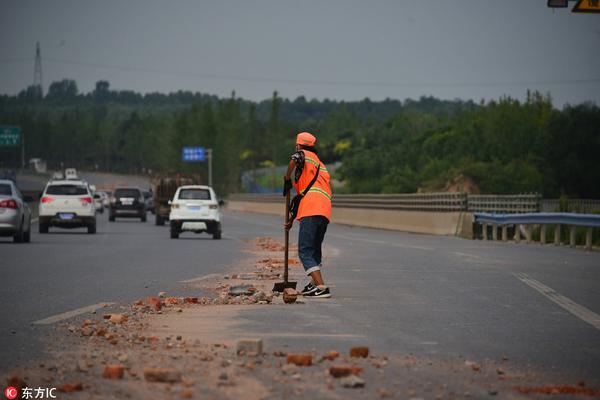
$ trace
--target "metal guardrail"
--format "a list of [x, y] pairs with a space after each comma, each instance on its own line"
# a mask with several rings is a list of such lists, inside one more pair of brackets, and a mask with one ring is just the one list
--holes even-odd
[[561, 242], [560, 235], [562, 225], [570, 226], [570, 246], [575, 247], [576, 232], [575, 227], [587, 227], [585, 249], [591, 249], [592, 245], [592, 228], [600, 228], [600, 215], [568, 213], [539, 213], [505, 214], [474, 213], [475, 222], [483, 226], [482, 234], [484, 240], [488, 240], [489, 236], [489, 227], [491, 224], [492, 232], [492, 240], [498, 240], [498, 228], [501, 228], [502, 241], [507, 241], [507, 228], [510, 226], [515, 226], [515, 233], [514, 240], [519, 243], [521, 232], [521, 226], [525, 226], [525, 236], [528, 243], [531, 241], [531, 227], [534, 225], [541, 225], [540, 238], [540, 242], [545, 245], [546, 241], [547, 225], [554, 225], [554, 243], [558, 246]]
[[[378, 195], [370, 194], [348, 195], [334, 195], [333, 202], [333, 207], [344, 208], [379, 209], [396, 210], [431, 211], [460, 211], [465, 210], [467, 202], [466, 194], [462, 193], [428, 193], [426, 194], [384, 194]], [[264, 202], [283, 202], [282, 195], [264, 194], [234, 194], [229, 197], [230, 200], [237, 201]]]
[[[448, 193], [387, 194], [352, 194], [334, 195], [333, 206], [340, 208], [351, 208], [397, 210], [430, 211], [438, 211], [455, 212], [459, 211], [472, 212], [491, 212], [518, 213], [535, 212], [539, 210], [539, 196], [535, 194], [517, 195], [470, 195], [460, 192], [452, 192]], [[229, 199], [235, 201], [262, 202], [282, 202], [282, 196], [277, 194], [232, 194]]]
[[552, 224], [591, 227], [600, 227], [600, 215], [567, 213], [538, 213], [516, 214], [498, 214], [474, 213], [475, 222], [482, 223], [490, 223], [499, 225], [534, 224]]

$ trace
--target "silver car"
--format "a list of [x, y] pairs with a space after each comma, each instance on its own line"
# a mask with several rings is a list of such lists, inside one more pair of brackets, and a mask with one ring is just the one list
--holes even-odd
[[31, 211], [27, 203], [29, 201], [33, 201], [33, 199], [28, 197], [24, 198], [12, 180], [0, 180], [0, 236], [12, 236], [15, 243], [26, 242], [30, 242], [31, 234]]

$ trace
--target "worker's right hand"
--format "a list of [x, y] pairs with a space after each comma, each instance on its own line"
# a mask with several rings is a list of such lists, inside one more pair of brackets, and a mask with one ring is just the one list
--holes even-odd
[[285, 197], [290, 191], [292, 187], [292, 185], [291, 178], [284, 177], [283, 196]]
[[288, 221], [290, 222], [284, 223], [284, 228], [287, 232], [288, 231], [292, 228], [293, 222], [293, 220]]

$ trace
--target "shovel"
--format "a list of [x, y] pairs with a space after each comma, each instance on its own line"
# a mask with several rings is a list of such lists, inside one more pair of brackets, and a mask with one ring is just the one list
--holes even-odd
[[[288, 269], [289, 247], [289, 231], [284, 229], [285, 231], [284, 270], [284, 281], [275, 283], [272, 292], [283, 292], [287, 288], [296, 289], [297, 282], [288, 282]], [[286, 197], [285, 218], [284, 218], [286, 225], [289, 221], [290, 201], [290, 192], [288, 191]]]

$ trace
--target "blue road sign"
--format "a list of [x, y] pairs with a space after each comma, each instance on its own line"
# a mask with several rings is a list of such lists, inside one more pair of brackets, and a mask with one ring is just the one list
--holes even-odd
[[182, 147], [182, 161], [187, 162], [200, 162], [205, 161], [206, 157], [205, 147]]

